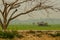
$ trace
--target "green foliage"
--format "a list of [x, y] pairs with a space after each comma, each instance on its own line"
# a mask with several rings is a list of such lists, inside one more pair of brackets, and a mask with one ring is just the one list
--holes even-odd
[[[60, 30], [60, 24], [55, 24], [57, 25], [53, 24], [55, 25], [43, 26], [33, 25], [29, 24], [31, 25], [25, 24], [21, 24], [19, 25], [8, 25], [10, 26], [6, 29], [9, 30], [15, 30], [13, 31], [20, 30]], [[1, 28], [0, 26], [0, 30], [3, 30]]]
[[15, 35], [19, 38], [23, 38], [24, 36], [20, 34], [18, 35], [19, 34]]
[[55, 37], [60, 37], [60, 33], [57, 33], [53, 34], [49, 34], [50, 36]]
[[60, 30], [60, 25], [56, 24], [57, 25], [46, 26], [42, 27], [44, 26], [32, 25], [22, 24], [24, 25], [10, 25], [8, 28], [8, 30]]
[[9, 39], [14, 38], [14, 34], [11, 32], [2, 32], [1, 30], [0, 34], [0, 38], [11, 38]]
[[18, 34], [18, 33], [14, 31], [10, 32], [4, 32], [0, 31], [0, 38], [7, 38], [11, 39], [15, 37], [22, 38], [23, 36], [24, 35]]
[[48, 23], [46, 22], [42, 22], [44, 21], [40, 22], [39, 21], [38, 26], [48, 26]]
[[15, 36], [19, 38], [23, 38], [24, 37], [21, 33], [20, 35], [17, 31], [12, 31]]

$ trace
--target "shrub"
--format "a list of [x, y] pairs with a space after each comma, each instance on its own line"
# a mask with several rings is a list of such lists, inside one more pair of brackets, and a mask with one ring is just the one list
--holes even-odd
[[25, 37], [21, 34], [19, 35], [18, 35], [17, 33], [16, 37], [21, 38]]
[[56, 37], [60, 36], [60, 33], [56, 33], [54, 34], [48, 34], [51, 35], [52, 37]]
[[23, 36], [24, 35], [18, 34], [18, 33], [14, 31], [10, 32], [4, 32], [0, 31], [0, 38], [7, 38], [11, 39], [15, 37], [22, 38]]
[[38, 22], [38, 26], [48, 26], [48, 23], [46, 22], [41, 21], [43, 22]]
[[10, 39], [14, 38], [14, 34], [10, 32], [0, 32], [0, 38], [10, 38]]
[[15, 36], [19, 38], [23, 38], [24, 37], [21, 33], [20, 35], [17, 31], [12, 31]]

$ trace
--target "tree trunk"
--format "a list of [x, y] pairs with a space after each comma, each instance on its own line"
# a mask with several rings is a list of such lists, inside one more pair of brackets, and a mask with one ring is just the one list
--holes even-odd
[[7, 25], [5, 24], [3, 24], [2, 30], [3, 32], [7, 31]]

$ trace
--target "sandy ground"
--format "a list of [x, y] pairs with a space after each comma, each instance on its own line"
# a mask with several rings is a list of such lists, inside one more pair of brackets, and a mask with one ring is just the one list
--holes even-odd
[[[16, 37], [12, 39], [9, 39], [10, 40], [60, 40], [60, 36], [59, 36], [54, 37], [48, 34], [51, 34], [60, 33], [60, 31], [19, 31], [17, 32], [25, 37], [17, 38]], [[0, 38], [0, 40], [8, 40], [8, 39], [4, 39]]]

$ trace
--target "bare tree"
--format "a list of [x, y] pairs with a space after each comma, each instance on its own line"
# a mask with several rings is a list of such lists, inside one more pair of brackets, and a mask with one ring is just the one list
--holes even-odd
[[[36, 1], [34, 0], [25, 0], [21, 2], [18, 3], [19, 0], [14, 1], [16, 2], [10, 3], [10, 4], [5, 2], [5, 0], [2, 0], [4, 7], [3, 12], [0, 8], [0, 13], [2, 14], [3, 20], [0, 18], [0, 23], [3, 30], [6, 30], [11, 20], [12, 20], [22, 15], [24, 15], [34, 11], [43, 9], [47, 11], [48, 12], [47, 8], [48, 9], [51, 9], [55, 11], [56, 10], [60, 11], [58, 10], [60, 10], [59, 8], [54, 8], [53, 6], [55, 5], [44, 5], [44, 3], [48, 2], [46, 1], [50, 2], [47, 0], [42, 1], [44, 0], [40, 0], [39, 4], [38, 4], [34, 7], [33, 7], [29, 10], [25, 12], [17, 14], [18, 15], [12, 16], [19, 10], [17, 8], [21, 6], [21, 4], [29, 1]], [[13, 11], [13, 12], [10, 16], [8, 20], [7, 18], [9, 14], [9, 12], [13, 9], [15, 9], [15, 11]]]

